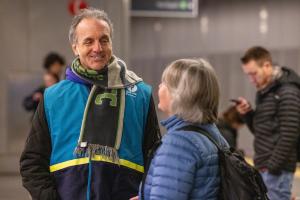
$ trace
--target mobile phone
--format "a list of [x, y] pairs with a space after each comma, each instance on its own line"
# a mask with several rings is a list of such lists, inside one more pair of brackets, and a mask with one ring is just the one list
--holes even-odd
[[230, 99], [230, 101], [236, 104], [240, 104], [242, 102], [240, 100], [236, 99]]

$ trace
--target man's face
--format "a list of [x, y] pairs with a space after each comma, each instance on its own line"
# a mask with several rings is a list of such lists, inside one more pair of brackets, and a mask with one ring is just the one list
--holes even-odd
[[250, 61], [242, 66], [243, 68], [244, 73], [249, 77], [251, 83], [255, 85], [255, 86], [258, 90], [263, 88], [268, 84], [271, 77], [272, 73], [270, 73], [270, 70], [272, 70], [272, 67], [268, 61], [263, 62], [261, 66], [254, 60], [250, 60]]
[[75, 41], [72, 47], [74, 54], [79, 56], [80, 61], [82, 65], [86, 68], [94, 70], [98, 70], [103, 69], [105, 65], [107, 65], [112, 55], [112, 43], [110, 35], [111, 34], [109, 26], [105, 21], [93, 18], [86, 18], [81, 21], [77, 26], [75, 33]]

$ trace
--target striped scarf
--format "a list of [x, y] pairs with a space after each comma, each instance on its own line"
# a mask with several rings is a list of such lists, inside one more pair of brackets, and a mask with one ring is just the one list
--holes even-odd
[[123, 129], [123, 124], [125, 104], [125, 89], [133, 86], [143, 80], [131, 71], [127, 70], [125, 63], [117, 57], [113, 56], [112, 57], [109, 64], [102, 69], [98, 71], [87, 69], [81, 65], [79, 58], [76, 58], [72, 63], [71, 68], [73, 72], [82, 79], [87, 81], [93, 85], [90, 92], [85, 108], [77, 147], [74, 152], [76, 157], [91, 157], [98, 155], [117, 163], [119, 159], [117, 151], [119, 149], [121, 141]]

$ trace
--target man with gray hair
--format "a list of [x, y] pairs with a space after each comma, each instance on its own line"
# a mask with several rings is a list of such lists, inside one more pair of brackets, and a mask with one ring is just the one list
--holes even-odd
[[148, 152], [156, 141], [160, 139], [160, 133], [152, 95], [151, 87], [146, 84], [133, 72], [128, 70], [125, 63], [112, 53], [112, 39], [113, 29], [112, 24], [105, 12], [92, 8], [84, 10], [73, 18], [69, 33], [69, 38], [75, 57], [70, 68], [66, 72], [66, 79], [47, 89], [34, 117], [31, 131], [20, 160], [20, 169], [24, 186], [30, 193], [33, 199], [67, 199], [125, 200], [137, 195], [139, 186], [147, 159]]

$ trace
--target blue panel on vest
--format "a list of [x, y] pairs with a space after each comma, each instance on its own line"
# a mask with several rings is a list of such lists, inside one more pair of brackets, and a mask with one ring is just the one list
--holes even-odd
[[50, 164], [51, 165], [69, 160], [74, 159], [73, 152], [77, 144], [78, 140], [85, 106], [88, 98], [89, 90], [85, 85], [81, 84], [77, 84], [68, 80], [64, 80], [59, 83], [53, 87], [49, 88], [45, 91], [45, 108], [47, 119], [48, 125], [51, 133], [52, 149]]
[[140, 165], [143, 165], [142, 143], [143, 139], [143, 135], [145, 128], [150, 100], [151, 96], [151, 86], [146, 85], [143, 81], [132, 88], [126, 89], [126, 105], [125, 112], [123, 130], [124, 128], [119, 152], [119, 156], [124, 159], [129, 160]]

